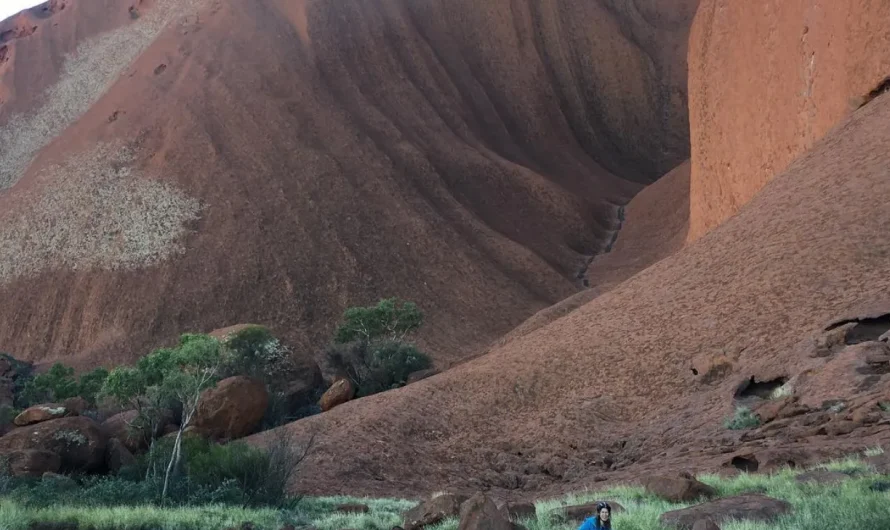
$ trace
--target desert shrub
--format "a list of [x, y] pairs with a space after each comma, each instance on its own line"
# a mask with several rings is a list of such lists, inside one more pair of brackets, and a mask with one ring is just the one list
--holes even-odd
[[[262, 425], [263, 430], [270, 429], [297, 419], [317, 413], [317, 407], [312, 405], [302, 406], [295, 410], [295, 406], [287, 392], [293, 380], [302, 376], [300, 371], [306, 369], [294, 356], [291, 350], [263, 326], [251, 325], [229, 334], [221, 341], [227, 353], [227, 362], [222, 368], [222, 376], [246, 375], [262, 381], [269, 392], [270, 401]], [[324, 390], [319, 388], [314, 396], [309, 397], [309, 402], [317, 402]]]
[[228, 362], [223, 368], [223, 372], [227, 375], [247, 375], [269, 383], [279, 378], [279, 373], [287, 362], [290, 352], [268, 329], [262, 326], [249, 326], [227, 336], [224, 341], [225, 346], [229, 351]]
[[350, 379], [356, 388], [356, 396], [362, 397], [405, 385], [409, 373], [432, 367], [430, 358], [406, 341], [407, 336], [417, 330], [423, 324], [423, 316], [416, 304], [395, 298], [387, 298], [372, 306], [350, 308], [344, 312], [343, 321], [336, 330], [333, 341], [325, 353], [326, 361], [332, 371]]
[[367, 396], [404, 385], [408, 376], [413, 372], [429, 368], [431, 364], [429, 357], [416, 349], [413, 345], [397, 342], [369, 343], [359, 341], [347, 344], [333, 344], [327, 351], [328, 362], [337, 373], [344, 374], [354, 383], [358, 397]]
[[397, 298], [382, 299], [376, 306], [350, 308], [345, 311], [343, 317], [343, 323], [337, 328], [334, 338], [335, 343], [342, 344], [354, 342], [371, 342], [377, 340], [383, 340], [389, 342], [402, 342], [408, 334], [418, 329], [423, 324], [423, 315], [416, 305], [412, 302], [403, 301]]
[[[169, 499], [187, 499], [188, 503], [220, 502], [248, 506], [281, 506], [287, 501], [287, 486], [311, 447], [311, 442], [302, 446], [293, 443], [281, 433], [264, 449], [252, 447], [242, 442], [233, 442], [223, 445], [216, 444], [199, 437], [189, 436], [183, 438], [181, 468], [170, 484]], [[139, 456], [135, 467], [121, 471], [121, 476], [133, 479], [147, 477], [148, 482], [155, 482], [164, 476], [174, 448], [174, 441], [169, 438], [158, 439], [147, 453]], [[156, 500], [160, 499], [161, 489], [158, 488]]]
[[24, 406], [28, 406], [42, 403], [55, 402], [79, 396], [84, 398], [93, 406], [96, 402], [97, 396], [103, 385], [108, 375], [108, 371], [103, 368], [98, 368], [79, 377], [74, 377], [74, 369], [61, 363], [56, 363], [45, 373], [37, 375], [27, 381], [22, 390], [22, 399]]
[[138, 412], [139, 416], [148, 418], [150, 426], [155, 427], [166, 412], [159, 404], [174, 403], [181, 405], [179, 426], [165, 470], [162, 496], [167, 497], [169, 486], [181, 467], [183, 456], [183, 433], [190, 425], [195, 415], [202, 392], [213, 387], [220, 378], [222, 366], [227, 362], [226, 353], [217, 339], [205, 334], [182, 334], [177, 347], [157, 349], [138, 361], [136, 367], [118, 367], [106, 378], [102, 394], [124, 404], [131, 404]]
[[[286, 507], [292, 502], [287, 493], [288, 484], [311, 445], [297, 446], [287, 441], [282, 434], [263, 450], [238, 442], [219, 446], [198, 437], [188, 437], [183, 440], [182, 472], [169, 482], [167, 497], [163, 495], [166, 466], [174, 449], [174, 442], [168, 438], [159, 440], [149, 453], [139, 456], [136, 465], [125, 469], [117, 476], [76, 476], [76, 482], [34, 479], [12, 479], [4, 482], [0, 476], [0, 488], [4, 488], [11, 499], [24, 506], [35, 508], [59, 505], [97, 507], [136, 506], [148, 504], [195, 506], [213, 504], [240, 506], [255, 506]], [[6, 487], [8, 481], [12, 486]]]
[[728, 418], [724, 421], [725, 428], [732, 430], [742, 430], [756, 427], [760, 425], [760, 418], [747, 407], [738, 407], [732, 417]]

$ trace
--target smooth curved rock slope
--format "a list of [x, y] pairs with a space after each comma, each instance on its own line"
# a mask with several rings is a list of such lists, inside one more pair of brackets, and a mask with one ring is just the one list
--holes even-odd
[[[16, 140], [1, 155], [0, 242], [16, 251], [1, 255], [0, 345], [27, 359], [111, 364], [131, 359], [186, 330], [207, 331], [244, 320], [266, 324], [301, 350], [320, 350], [344, 308], [394, 295], [417, 301], [429, 318], [420, 340], [441, 366], [465, 358], [536, 311], [578, 291], [577, 271], [614, 233], [617, 209], [643, 187], [688, 157], [685, 81], [686, 38], [696, 2], [688, 0], [619, 2], [578, 0], [537, 2], [445, 0], [256, 1], [212, 0], [122, 2], [70, 0], [65, 9], [35, 20], [36, 31], [9, 43], [9, 60], [0, 67], [0, 137]], [[128, 153], [125, 163], [106, 153]]]
[[[774, 179], [735, 216], [693, 244], [651, 266], [564, 317], [437, 376], [400, 389], [356, 401], [282, 428], [297, 442], [316, 432], [318, 444], [302, 470], [309, 479], [294, 486], [312, 492], [416, 495], [433, 491], [490, 488], [512, 495], [573, 490], [679, 470], [715, 472], [730, 462], [734, 454], [760, 453], [762, 468], [795, 461], [802, 465], [890, 442], [890, 424], [865, 425], [839, 418], [828, 429], [843, 425], [849, 429], [827, 437], [816, 428], [795, 433], [779, 428], [756, 438], [722, 425], [735, 409], [733, 398], [743, 381], [781, 377], [832, 381], [831, 388], [846, 388], [845, 402], [863, 401], [862, 392], [888, 392], [885, 378], [868, 387], [848, 388], [864, 376], [799, 346], [841, 315], [848, 315], [866, 301], [885, 300], [890, 289], [886, 258], [890, 255], [890, 212], [884, 199], [889, 196], [890, 95], [884, 95], [856, 112]], [[731, 370], [701, 382], [690, 369], [699, 357], [732, 354]], [[262, 444], [274, 431], [252, 439]]]

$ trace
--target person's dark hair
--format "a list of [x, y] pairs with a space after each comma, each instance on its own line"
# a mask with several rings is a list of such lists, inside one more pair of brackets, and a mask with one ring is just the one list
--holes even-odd
[[602, 509], [606, 509], [611, 516], [611, 506], [606, 502], [602, 501], [597, 503], [596, 508], [596, 524], [597, 528], [611, 529], [611, 517], [607, 521], [603, 522], [600, 517], [600, 513]]

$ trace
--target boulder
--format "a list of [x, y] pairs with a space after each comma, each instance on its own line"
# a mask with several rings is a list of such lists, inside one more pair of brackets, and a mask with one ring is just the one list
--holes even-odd
[[[596, 515], [596, 506], [600, 501], [596, 501], [591, 503], [563, 507], [558, 509], [553, 512], [562, 519], [569, 522], [579, 523], [589, 517]], [[616, 502], [607, 500], [606, 502], [610, 505], [612, 514], [620, 512], [624, 510], [623, 506]]]
[[29, 426], [17, 428], [0, 438], [0, 454], [9, 454], [15, 451], [32, 450], [41, 450], [51, 452], [61, 456], [61, 471], [72, 471], [89, 472], [102, 468], [104, 464], [107, 440], [104, 432], [96, 422], [89, 418], [81, 416], [75, 416], [50, 420]]
[[495, 504], [490, 498], [481, 493], [477, 493], [462, 505], [460, 511], [460, 519], [458, 530], [514, 530], [514, 525], [508, 519], [504, 517]]
[[507, 503], [502, 505], [499, 509], [503, 517], [510, 520], [530, 519], [536, 517], [537, 510], [534, 504], [529, 502], [522, 502], [520, 503]]
[[243, 376], [235, 376], [220, 381], [216, 386], [203, 392], [194, 418], [191, 424], [197, 429], [208, 433], [212, 438], [223, 439], [238, 439], [253, 433], [264, 417], [269, 403], [269, 395], [264, 383], [256, 379]]
[[19, 477], [27, 476], [34, 477], [38, 477], [47, 472], [58, 472], [61, 467], [61, 459], [58, 454], [50, 451], [35, 449], [27, 449], [25, 450], [13, 451], [6, 454], [7, 460], [8, 471], [12, 476]]
[[60, 404], [49, 403], [32, 406], [21, 412], [14, 420], [15, 426], [25, 426], [73, 415], [69, 411], [64, 405]]
[[151, 438], [150, 426], [142, 428], [136, 423], [139, 413], [135, 410], [129, 410], [115, 415], [107, 419], [102, 423], [102, 427], [110, 438], [115, 438], [121, 443], [132, 453], [136, 453], [147, 448]]
[[411, 384], [419, 381], [439, 374], [439, 371], [436, 369], [431, 368], [431, 369], [420, 370], [412, 373], [407, 376], [406, 384]]
[[782, 515], [790, 512], [792, 508], [790, 504], [784, 501], [757, 494], [749, 494], [723, 498], [682, 509], [667, 512], [661, 515], [659, 519], [662, 524], [683, 529], [692, 529], [697, 521], [704, 519], [708, 519], [718, 524], [731, 519], [767, 522], [772, 522]]
[[106, 449], [106, 466], [108, 470], [117, 473], [124, 467], [136, 464], [136, 459], [123, 443], [118, 438], [113, 438], [108, 441]]
[[434, 525], [448, 518], [457, 517], [460, 513], [461, 506], [467, 499], [467, 497], [458, 495], [448, 494], [443, 494], [422, 503], [408, 511], [404, 515], [404, 530], [418, 530], [427, 526]]
[[720, 528], [713, 520], [709, 519], [700, 519], [696, 521], [691, 530], [720, 530]]
[[69, 398], [63, 401], [62, 404], [68, 411], [70, 415], [82, 415], [91, 408], [89, 402], [83, 397], [76, 396], [76, 397]]
[[324, 393], [319, 402], [319, 405], [324, 412], [331, 410], [333, 408], [349, 401], [355, 396], [355, 389], [352, 383], [348, 379], [342, 378], [334, 382], [330, 388]]
[[644, 488], [653, 494], [663, 499], [673, 502], [687, 502], [696, 500], [702, 497], [712, 497], [717, 493], [714, 488], [697, 480], [689, 474], [683, 474], [676, 476], [652, 476], [644, 479], [643, 484]]

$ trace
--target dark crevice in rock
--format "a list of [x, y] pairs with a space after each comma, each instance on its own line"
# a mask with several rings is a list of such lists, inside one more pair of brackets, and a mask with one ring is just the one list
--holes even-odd
[[879, 340], [882, 335], [890, 330], [890, 313], [877, 316], [848, 319], [836, 322], [825, 329], [825, 331], [831, 331], [847, 324], [856, 324], [847, 333], [845, 339], [845, 344], [850, 345], [866, 342]]
[[781, 377], [764, 381], [758, 381], [754, 376], [741, 382], [737, 388], [734, 395], [736, 400], [740, 400], [748, 398], [756, 397], [764, 399], [769, 399], [773, 392], [784, 385], [787, 381], [787, 377]]

